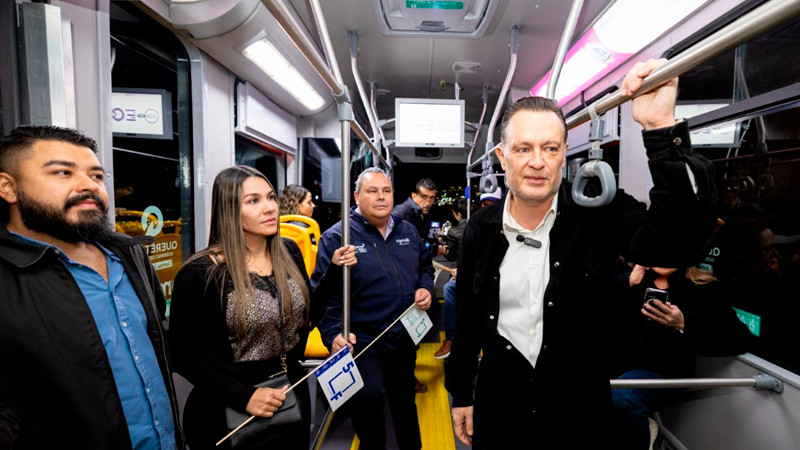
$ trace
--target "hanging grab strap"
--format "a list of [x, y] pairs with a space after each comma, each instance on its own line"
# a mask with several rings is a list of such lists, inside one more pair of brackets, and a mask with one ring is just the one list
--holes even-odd
[[[598, 117], [594, 105], [590, 105], [589, 112], [591, 119], [589, 137], [591, 144], [589, 152], [589, 161], [580, 167], [574, 178], [571, 193], [574, 201], [579, 205], [586, 207], [599, 207], [609, 204], [613, 199], [616, 193], [616, 182], [613, 171], [609, 164], [602, 160], [602, 151], [600, 144], [604, 121]], [[590, 197], [584, 194], [589, 178], [598, 177], [602, 191], [595, 197]]]

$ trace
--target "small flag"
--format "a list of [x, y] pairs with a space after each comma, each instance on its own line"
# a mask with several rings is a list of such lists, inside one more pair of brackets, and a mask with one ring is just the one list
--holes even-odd
[[404, 326], [415, 344], [418, 344], [432, 327], [432, 324], [430, 319], [426, 312], [414, 307], [409, 310], [401, 319]]
[[319, 366], [314, 372], [319, 384], [327, 399], [332, 410], [336, 410], [357, 392], [363, 385], [363, 381], [351, 354], [348, 347], [344, 346], [338, 351]]

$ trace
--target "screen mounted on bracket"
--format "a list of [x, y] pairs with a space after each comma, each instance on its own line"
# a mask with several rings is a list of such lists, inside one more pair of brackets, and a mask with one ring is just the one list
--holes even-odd
[[464, 127], [465, 107], [464, 100], [431, 99], [395, 98], [395, 147], [442, 147], [455, 148], [464, 146]]

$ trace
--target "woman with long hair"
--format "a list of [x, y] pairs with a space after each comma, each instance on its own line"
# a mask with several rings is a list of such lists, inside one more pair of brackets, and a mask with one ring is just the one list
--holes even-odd
[[[288, 215], [301, 215], [311, 218], [314, 210], [316, 206], [313, 202], [311, 192], [303, 186], [296, 184], [290, 184], [285, 187], [279, 198], [279, 207], [281, 216]], [[285, 223], [299, 226], [303, 228], [308, 228], [309, 224], [299, 220], [290, 220]], [[314, 234], [310, 234], [311, 244], [316, 244], [316, 238]]]
[[[286, 398], [286, 386], [277, 389], [253, 387], [272, 375], [285, 370], [293, 384], [304, 376], [299, 360], [303, 358], [312, 313], [309, 282], [300, 250], [294, 242], [280, 236], [277, 195], [270, 181], [257, 170], [243, 165], [222, 170], [217, 176], [213, 186], [209, 246], [188, 259], [176, 276], [171, 300], [170, 329], [172, 352], [178, 372], [194, 385], [185, 406], [183, 421], [187, 442], [192, 450], [219, 448], [214, 444], [228, 433], [225, 408], [231, 408], [249, 416], [272, 417]], [[270, 448], [307, 449], [309, 444], [309, 397], [307, 384], [302, 383], [293, 389], [303, 415], [303, 423], [281, 432], [269, 442]], [[337, 264], [355, 264], [355, 248], [349, 246], [338, 249], [334, 259]]]

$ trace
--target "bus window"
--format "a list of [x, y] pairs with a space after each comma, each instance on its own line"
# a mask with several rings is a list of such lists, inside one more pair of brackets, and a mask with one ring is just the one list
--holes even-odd
[[273, 185], [276, 190], [276, 195], [279, 195], [286, 183], [286, 168], [289, 162], [287, 154], [279, 151], [270, 151], [250, 140], [238, 135], [235, 138], [235, 163], [238, 165], [244, 165], [252, 167], [263, 173]]
[[715, 164], [717, 189], [719, 194], [719, 228], [702, 267], [712, 271], [721, 281], [730, 301], [740, 318], [759, 338], [759, 345], [751, 353], [800, 374], [800, 330], [795, 323], [800, 307], [796, 300], [800, 279], [800, 209], [796, 208], [800, 191], [800, 71], [793, 56], [800, 47], [800, 24], [794, 23], [768, 33], [719, 56], [682, 76], [676, 116], [688, 118], [695, 150], [704, 154]]

